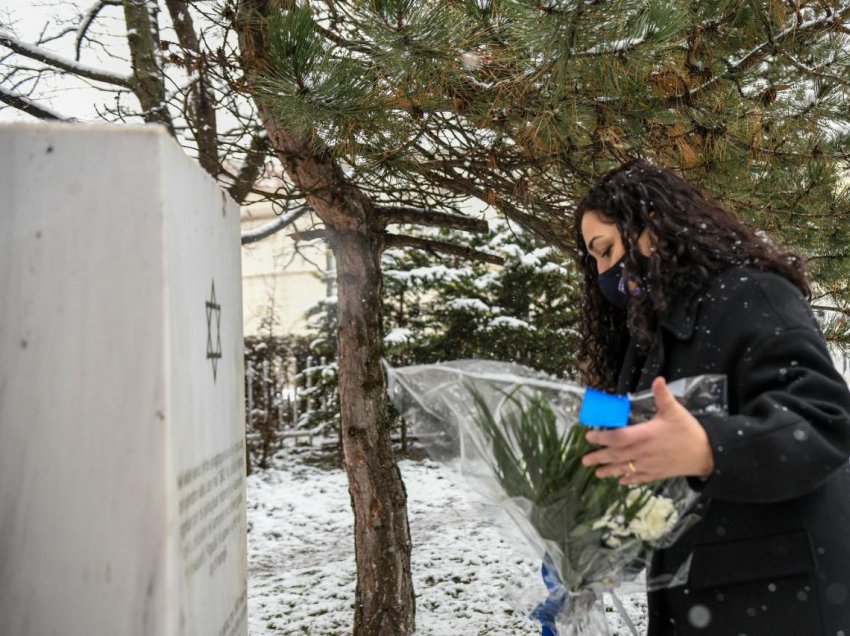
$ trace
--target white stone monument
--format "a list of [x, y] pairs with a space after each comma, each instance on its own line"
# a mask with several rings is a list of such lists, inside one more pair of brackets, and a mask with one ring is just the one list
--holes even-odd
[[244, 442], [239, 209], [163, 130], [153, 126], [21, 125], [0, 126], [0, 578], [0, 636], [246, 635], [245, 447]]

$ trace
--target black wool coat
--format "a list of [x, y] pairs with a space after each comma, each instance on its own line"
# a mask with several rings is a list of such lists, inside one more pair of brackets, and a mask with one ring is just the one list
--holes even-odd
[[649, 593], [649, 636], [828, 636], [850, 636], [850, 391], [833, 364], [809, 305], [798, 289], [780, 275], [735, 267], [718, 274], [699, 295], [672, 308], [659, 328], [659, 345], [643, 357], [633, 343], [627, 349], [618, 382], [618, 393], [646, 390], [657, 375], [671, 380], [708, 373], [727, 375], [729, 416], [711, 414], [698, 419], [707, 433], [716, 468], [706, 479], [689, 478], [690, 486], [700, 493], [696, 508], [702, 520], [669, 548], [655, 552], [650, 569], [651, 579], [675, 573], [690, 560], [686, 584]]

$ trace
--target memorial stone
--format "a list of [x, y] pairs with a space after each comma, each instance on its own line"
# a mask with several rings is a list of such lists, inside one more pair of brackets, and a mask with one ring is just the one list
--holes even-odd
[[50, 124], [0, 126], [0, 506], [0, 634], [7, 636], [243, 635], [247, 633], [245, 483], [239, 209], [160, 127]]

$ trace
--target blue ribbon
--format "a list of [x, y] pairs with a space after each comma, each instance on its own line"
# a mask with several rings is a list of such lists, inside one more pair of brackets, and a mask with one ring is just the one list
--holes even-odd
[[541, 573], [544, 583], [549, 592], [548, 598], [534, 609], [530, 614], [530, 618], [538, 620], [541, 624], [541, 636], [558, 636], [555, 620], [557, 616], [562, 610], [565, 604], [567, 595], [566, 590], [561, 583], [554, 564], [547, 552], [542, 562]]
[[[541, 571], [544, 584], [549, 591], [549, 595], [547, 599], [536, 607], [530, 614], [530, 618], [538, 620], [541, 624], [541, 636], [558, 636], [556, 617], [562, 612], [567, 601], [567, 592], [561, 583], [554, 563], [547, 552], [543, 560]], [[633, 636], [639, 636], [636, 628], [622, 603], [611, 589], [610, 594], [618, 611], [627, 627]]]

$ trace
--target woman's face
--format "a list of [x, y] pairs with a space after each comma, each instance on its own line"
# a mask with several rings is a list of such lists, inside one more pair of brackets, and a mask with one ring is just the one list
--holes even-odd
[[[597, 211], [589, 210], [583, 214], [581, 222], [581, 233], [587, 249], [589, 253], [595, 260], [597, 268], [597, 273], [601, 274], [620, 260], [625, 250], [621, 236], [615, 223], [605, 220]], [[646, 228], [638, 238], [638, 251], [645, 256], [649, 256], [651, 252], [651, 247], [648, 230]]]
[[614, 223], [602, 219], [597, 211], [585, 211], [581, 221], [581, 233], [589, 254], [596, 260], [597, 273], [601, 274], [620, 260], [624, 253], [624, 246], [617, 227]]

